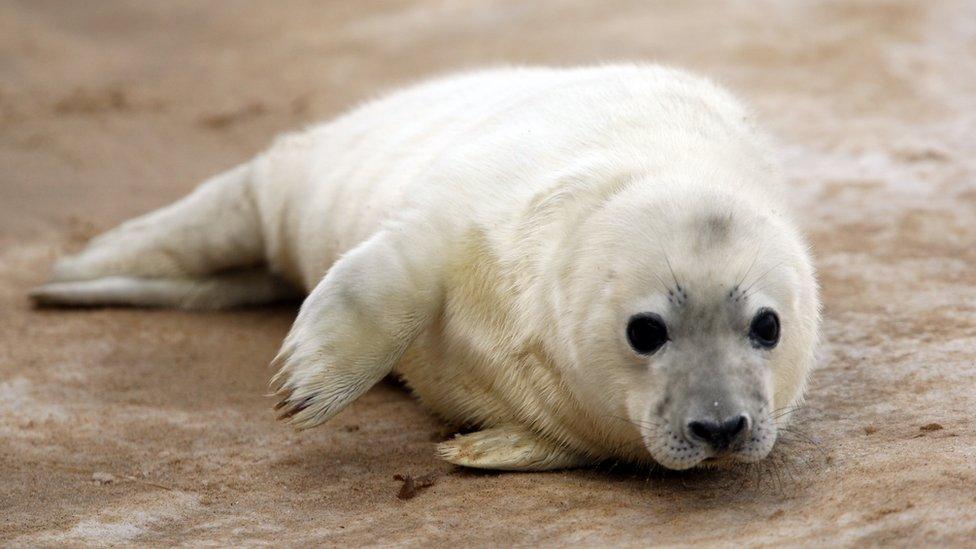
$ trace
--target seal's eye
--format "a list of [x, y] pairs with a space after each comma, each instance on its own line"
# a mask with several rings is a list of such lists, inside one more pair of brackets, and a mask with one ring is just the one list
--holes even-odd
[[632, 316], [628, 323], [626, 332], [629, 343], [638, 354], [650, 354], [656, 351], [669, 340], [667, 328], [662, 318], [654, 313], [644, 313]]
[[780, 323], [777, 314], [772, 309], [764, 308], [758, 311], [752, 321], [750, 326], [749, 337], [756, 346], [768, 349], [774, 348], [777, 344], [780, 336]]

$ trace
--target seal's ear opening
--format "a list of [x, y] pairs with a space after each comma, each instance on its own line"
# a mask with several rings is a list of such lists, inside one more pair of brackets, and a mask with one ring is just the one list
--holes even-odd
[[437, 445], [438, 456], [453, 464], [472, 468], [517, 471], [540, 471], [579, 467], [592, 464], [591, 461], [570, 452], [542, 438], [538, 435], [522, 427], [514, 425], [503, 425], [472, 433], [458, 436]]

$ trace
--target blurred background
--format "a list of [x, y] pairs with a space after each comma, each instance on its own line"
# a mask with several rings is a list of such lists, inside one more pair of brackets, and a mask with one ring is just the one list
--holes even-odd
[[[966, 542], [976, 538], [976, 427], [976, 139], [976, 3], [961, 1], [516, 1], [142, 1], [0, 0], [0, 472], [0, 543], [271, 543], [546, 544]], [[432, 442], [450, 435], [400, 389], [381, 385], [327, 426], [299, 435], [274, 422], [265, 393], [269, 361], [295, 313], [291, 308], [203, 314], [135, 310], [31, 311], [26, 289], [44, 280], [53, 256], [126, 219], [184, 195], [202, 180], [257, 153], [277, 134], [329, 117], [392, 88], [445, 72], [503, 64], [571, 65], [623, 60], [672, 64], [710, 76], [742, 98], [777, 139], [776, 149], [816, 256], [826, 305], [823, 355], [804, 409], [772, 459], [760, 467], [723, 473], [661, 474], [610, 469], [520, 475], [461, 472], [434, 459]], [[398, 500], [396, 475], [429, 475], [435, 483], [411, 500]]]

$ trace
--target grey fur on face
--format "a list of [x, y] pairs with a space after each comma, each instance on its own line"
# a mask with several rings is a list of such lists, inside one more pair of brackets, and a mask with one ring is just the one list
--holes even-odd
[[681, 469], [693, 466], [709, 457], [726, 456], [743, 461], [754, 461], [765, 456], [775, 442], [776, 428], [769, 418], [769, 394], [764, 381], [767, 364], [763, 351], [752, 344], [749, 337], [750, 320], [758, 308], [737, 287], [689, 288], [677, 283], [668, 293], [668, 310], [662, 312], [668, 329], [669, 342], [653, 356], [653, 366], [665, 377], [666, 387], [661, 398], [652, 408], [647, 423], [658, 426], [645, 440], [654, 458], [669, 468]]

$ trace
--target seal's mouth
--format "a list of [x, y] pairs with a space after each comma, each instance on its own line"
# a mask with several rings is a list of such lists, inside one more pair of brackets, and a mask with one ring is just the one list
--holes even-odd
[[752, 463], [764, 459], [769, 453], [775, 443], [777, 431], [776, 425], [769, 416], [764, 414], [754, 423], [748, 422], [734, 438], [730, 437], [720, 438], [716, 436], [708, 437], [706, 432], [699, 436], [692, 430], [687, 431], [674, 429], [667, 423], [644, 427], [642, 435], [646, 447], [655, 461], [666, 468], [674, 470], [684, 470], [696, 467], [708, 469], [726, 469], [741, 463]]
[[700, 467], [705, 468], [726, 468], [740, 462], [732, 453], [725, 453], [725, 454], [708, 457], [702, 460], [699, 464]]

